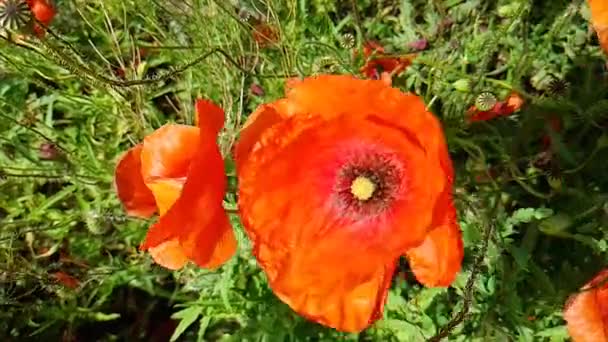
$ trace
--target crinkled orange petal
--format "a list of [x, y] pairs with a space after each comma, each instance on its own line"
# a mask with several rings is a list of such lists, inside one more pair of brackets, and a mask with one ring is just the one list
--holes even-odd
[[186, 177], [191, 161], [198, 152], [199, 133], [199, 129], [193, 126], [173, 124], [167, 124], [158, 129], [151, 134], [145, 137], [141, 154], [142, 174], [145, 182], [149, 183], [159, 179], [178, 178]]
[[597, 33], [600, 44], [604, 51], [608, 54], [608, 1], [604, 0], [588, 0], [591, 12], [591, 20], [594, 28]]
[[359, 332], [383, 317], [383, 310], [391, 283], [395, 263], [390, 263], [375, 270], [351, 269], [346, 268], [332, 269], [308, 263], [305, 257], [298, 263], [289, 263], [277, 278], [269, 279], [269, 283], [275, 294], [295, 311], [306, 318], [344, 332]]
[[146, 237], [140, 248], [144, 250], [154, 247], [177, 237], [185, 255], [201, 267], [214, 268], [229, 259], [234, 253], [236, 249], [236, 240], [229, 221], [223, 207], [223, 199], [226, 187], [226, 178], [223, 159], [216, 142], [219, 121], [213, 121], [214, 115], [205, 115], [199, 111], [199, 123], [200, 130], [199, 141], [194, 147], [196, 152], [191, 161], [180, 196], [166, 213], [150, 228]]
[[239, 135], [239, 139], [234, 150], [234, 157], [238, 169], [246, 159], [261, 135], [264, 131], [273, 125], [281, 121], [283, 117], [272, 104], [268, 105], [262, 105], [253, 113], [249, 116]]
[[288, 96], [285, 107], [287, 116], [314, 113], [329, 118], [346, 113], [352, 116], [366, 117], [372, 114], [396, 127], [406, 130], [410, 136], [415, 136], [430, 157], [439, 155], [446, 145], [445, 137], [439, 120], [427, 110], [423, 101], [417, 96], [403, 93], [399, 90], [386, 85], [383, 81], [375, 80], [363, 80], [344, 75], [322, 75], [311, 77], [304, 80], [292, 89]]
[[608, 269], [602, 271], [587, 284], [581, 291], [570, 298], [566, 304], [564, 311], [564, 318], [567, 322], [568, 331], [574, 342], [608, 342]]
[[460, 229], [456, 221], [456, 211], [453, 205], [449, 205], [447, 210], [444, 214], [444, 221], [441, 225], [430, 232], [424, 241], [420, 246], [408, 250], [406, 254], [413, 272], [417, 280], [427, 287], [446, 287], [451, 284], [460, 270], [464, 252], [463, 243]]
[[157, 206], [153, 195], [146, 185], [143, 180], [141, 169], [141, 158], [142, 144], [139, 144], [130, 149], [122, 156], [115, 169], [115, 186], [119, 200], [121, 201], [128, 215], [146, 218], [151, 216], [157, 211]]

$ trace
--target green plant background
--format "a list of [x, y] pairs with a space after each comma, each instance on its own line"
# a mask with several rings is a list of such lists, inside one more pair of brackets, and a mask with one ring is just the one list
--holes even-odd
[[[453, 341], [568, 341], [561, 311], [567, 298], [607, 264], [608, 191], [606, 173], [608, 114], [606, 60], [589, 25], [589, 9], [584, 1], [385, 0], [381, 1], [277, 0], [218, 1], [206, 0], [57, 0], [58, 15], [44, 39], [2, 31], [0, 42], [0, 337], [6, 340], [116, 341], [120, 340], [243, 341], [426, 341], [442, 331]], [[324, 73], [357, 73], [364, 60], [353, 55], [367, 39], [381, 42], [392, 55], [413, 53], [410, 43], [425, 38], [429, 43], [403, 75], [393, 78], [393, 86], [419, 94], [433, 112], [442, 119], [457, 172], [456, 197], [466, 250], [462, 271], [450, 289], [426, 289], [416, 282], [404, 260], [396, 273], [383, 319], [360, 334], [343, 334], [301, 319], [273, 295], [251, 253], [236, 216], [232, 218], [240, 243], [238, 255], [215, 273], [189, 266], [174, 273], [161, 268], [136, 249], [151, 222], [125, 217], [113, 189], [113, 170], [118, 156], [166, 122], [193, 123], [194, 99], [206, 97], [223, 106], [228, 118], [220, 139], [223, 152], [228, 155], [244, 119], [257, 105], [283, 97], [286, 78]], [[470, 125], [464, 116], [479, 94], [489, 91], [502, 100], [514, 90], [527, 101], [522, 110], [510, 116]], [[280, 30], [279, 42], [263, 48], [252, 40], [252, 25], [264, 21]], [[226, 198], [227, 206], [235, 206], [233, 165], [227, 161], [231, 190]], [[57, 279], [58, 271], [76, 280], [74, 289]], [[548, 122], [557, 117], [563, 128], [556, 132]], [[264, 90], [262, 95], [252, 92], [252, 84]], [[548, 148], [541, 143], [548, 137], [552, 140]], [[456, 327], [445, 330], [451, 319]]]

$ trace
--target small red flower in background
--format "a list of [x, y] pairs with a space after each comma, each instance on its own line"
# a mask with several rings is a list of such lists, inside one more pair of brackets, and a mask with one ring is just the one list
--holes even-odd
[[263, 97], [265, 94], [265, 92], [261, 85], [260, 85], [256, 83], [252, 83], [250, 87], [250, 90], [252, 94], [256, 96]]
[[[46, 26], [48, 26], [56, 15], [56, 10], [52, 5], [49, 0], [26, 0], [26, 2], [30, 8], [33, 15], [36, 19]], [[37, 24], [33, 27], [35, 31], [38, 36], [42, 36], [45, 34], [45, 30]]]
[[412, 54], [400, 57], [389, 56], [385, 55], [385, 50], [383, 46], [374, 41], [367, 41], [363, 47], [363, 55], [366, 60], [365, 64], [361, 67], [360, 72], [368, 78], [371, 79], [381, 79], [386, 84], [390, 85], [392, 82], [392, 76], [401, 74], [412, 62], [416, 54]]
[[262, 47], [267, 47], [276, 43], [279, 39], [279, 32], [276, 27], [270, 24], [266, 23], [261, 23], [254, 26], [252, 35], [254, 40]]
[[506, 100], [502, 101], [498, 101], [490, 110], [482, 111], [478, 109], [474, 104], [467, 113], [467, 118], [469, 122], [474, 122], [485, 121], [493, 119], [497, 117], [504, 116], [508, 116], [517, 111], [523, 106], [524, 102], [523, 98], [513, 91]]
[[563, 316], [567, 323], [568, 331], [574, 342], [608, 342], [608, 268], [600, 272], [577, 293], [571, 296], [568, 300], [565, 306]]
[[59, 271], [52, 274], [51, 275], [56, 281], [65, 286], [69, 288], [74, 289], [78, 287], [80, 283], [80, 281], [72, 276], [62, 271]]
[[427, 40], [423, 38], [424, 39], [419, 39], [415, 41], [409, 43], [408, 46], [409, 47], [415, 50], [420, 51], [424, 50], [426, 49], [428, 45], [428, 41]]
[[[552, 131], [556, 132], [560, 132], [562, 127], [560, 126], [562, 126], [560, 118], [556, 116], [552, 116], [548, 121], [548, 126]], [[542, 142], [543, 148], [544, 150], [548, 150], [551, 146], [552, 142], [551, 137], [549, 134], [545, 134], [542, 138]]]
[[417, 96], [403, 93], [378, 80], [361, 80], [349, 76], [321, 75], [290, 84], [286, 98], [260, 106], [247, 120], [235, 148], [235, 157], [239, 182], [239, 207], [244, 227], [253, 244], [253, 252], [266, 274], [273, 292], [299, 314], [309, 319], [341, 331], [359, 332], [381, 318], [397, 260], [405, 254], [417, 279], [427, 287], [448, 287], [461, 268], [463, 245], [452, 197], [453, 171], [441, 125]]
[[118, 196], [129, 215], [150, 218], [157, 210], [160, 215], [158, 222], [151, 226], [140, 248], [142, 250], [148, 250], [157, 263], [169, 269], [178, 269], [184, 266], [189, 260], [201, 267], [210, 268], [218, 267], [232, 256], [236, 249], [236, 240], [229, 221], [222, 204], [226, 187], [226, 178], [223, 160], [216, 141], [218, 133], [224, 124], [224, 111], [210, 102], [202, 99], [196, 102], [198, 127], [185, 125], [171, 124], [165, 125], [146, 137], [143, 142], [130, 149], [120, 160], [115, 170], [115, 183]]

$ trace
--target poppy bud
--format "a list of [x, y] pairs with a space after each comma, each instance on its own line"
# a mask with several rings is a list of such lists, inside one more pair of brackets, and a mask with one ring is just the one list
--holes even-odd
[[459, 79], [452, 84], [454, 88], [458, 91], [463, 92], [470, 92], [471, 86], [471, 82], [467, 79]]
[[59, 152], [55, 144], [49, 142], [45, 142], [40, 145], [39, 151], [39, 155], [40, 159], [47, 160], [54, 160], [58, 158], [59, 154]]

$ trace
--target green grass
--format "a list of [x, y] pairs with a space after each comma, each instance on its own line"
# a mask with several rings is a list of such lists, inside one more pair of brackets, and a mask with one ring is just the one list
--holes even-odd
[[[382, 341], [423, 341], [438, 333], [455, 316], [457, 325], [448, 333], [453, 341], [564, 341], [568, 338], [561, 312], [566, 298], [607, 263], [608, 181], [606, 174], [608, 111], [605, 58], [589, 25], [585, 1], [544, 1], [419, 0], [349, 1], [309, 0], [251, 0], [245, 1], [177, 0], [57, 0], [58, 15], [45, 39], [0, 40], [0, 337], [21, 341], [47, 339], [56, 340], [167, 340], [174, 333], [183, 341], [316, 341], [345, 340]], [[463, 269], [450, 289], [425, 289], [415, 282], [405, 262], [396, 274], [383, 319], [360, 335], [338, 333], [298, 317], [272, 294], [241, 233], [239, 254], [217, 272], [209, 272], [190, 266], [172, 273], [152, 263], [149, 256], [136, 250], [150, 222], [125, 217], [114, 192], [112, 174], [118, 156], [166, 122], [193, 123], [193, 102], [202, 95], [223, 106], [228, 119], [221, 137], [222, 150], [227, 155], [245, 118], [260, 104], [283, 96], [285, 78], [326, 73], [357, 73], [363, 61], [352, 54], [367, 39], [380, 41], [391, 54], [409, 54], [408, 43], [423, 38], [430, 43], [403, 75], [393, 79], [393, 86], [418, 94], [443, 121], [457, 173], [457, 204], [466, 247]], [[501, 99], [514, 90], [526, 99], [523, 110], [511, 116], [469, 126], [464, 115], [480, 93], [488, 90]], [[263, 49], [252, 40], [252, 23], [263, 20], [280, 29], [280, 41]], [[54, 273], [63, 271], [79, 281], [73, 290], [56, 280]], [[548, 120], [556, 115], [564, 124], [560, 133], [549, 129]], [[56, 155], [46, 161], [39, 147], [48, 142]], [[546, 134], [553, 140], [549, 153], [543, 153], [541, 141]], [[264, 88], [264, 96], [252, 95], [251, 84]], [[125, 84], [125, 80], [146, 80], [137, 85]], [[233, 192], [226, 199], [234, 205]], [[239, 233], [238, 217], [232, 218]], [[124, 70], [124, 80], [116, 71]]]

